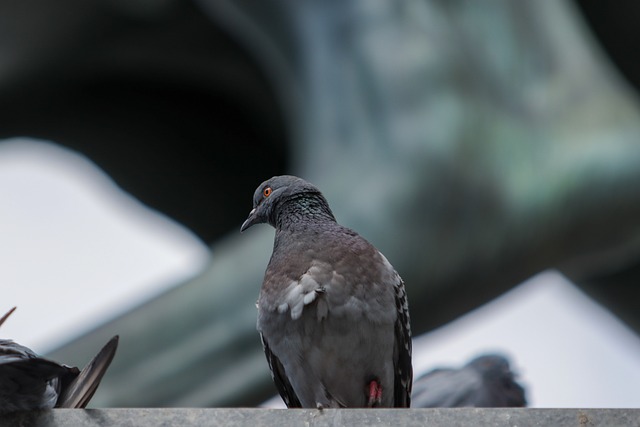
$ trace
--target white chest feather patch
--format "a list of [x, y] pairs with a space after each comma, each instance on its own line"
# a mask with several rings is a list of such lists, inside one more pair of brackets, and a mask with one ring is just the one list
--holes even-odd
[[325, 292], [325, 288], [317, 280], [321, 275], [321, 267], [313, 265], [298, 281], [292, 281], [283, 293], [283, 302], [279, 305], [277, 309], [279, 313], [284, 314], [289, 309], [292, 320], [299, 319], [305, 306], [310, 304], [315, 301], [319, 294]]

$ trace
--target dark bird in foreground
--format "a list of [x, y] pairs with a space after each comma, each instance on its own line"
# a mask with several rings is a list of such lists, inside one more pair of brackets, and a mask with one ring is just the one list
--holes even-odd
[[504, 356], [491, 354], [477, 357], [460, 369], [437, 369], [429, 372], [415, 380], [412, 398], [414, 408], [451, 407], [523, 407], [527, 404], [523, 387], [516, 382], [514, 373], [511, 371], [508, 360]]
[[[114, 336], [86, 366], [81, 371], [75, 367], [69, 367], [41, 357], [28, 348], [9, 340], [0, 340], [0, 414], [25, 410], [47, 409], [56, 407], [63, 408], [84, 408], [92, 397], [115, 354], [118, 343], [118, 336]], [[15, 309], [15, 307], [0, 319], [0, 326]]]
[[403, 282], [389, 262], [376, 248], [355, 232], [338, 224], [324, 197], [316, 187], [300, 178], [292, 176], [276, 176], [262, 183], [254, 193], [253, 209], [241, 227], [241, 232], [258, 223], [268, 223], [276, 229], [272, 256], [267, 267], [258, 302], [258, 328], [276, 387], [288, 407], [409, 407], [412, 383], [411, 340], [408, 305]]

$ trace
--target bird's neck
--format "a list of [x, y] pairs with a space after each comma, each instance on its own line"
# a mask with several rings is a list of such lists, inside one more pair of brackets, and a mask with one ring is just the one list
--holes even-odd
[[285, 230], [289, 230], [301, 228], [306, 228], [313, 224], [324, 223], [336, 223], [335, 218], [325, 199], [321, 196], [305, 197], [304, 196], [286, 201], [280, 208], [278, 218], [276, 218], [276, 229]]

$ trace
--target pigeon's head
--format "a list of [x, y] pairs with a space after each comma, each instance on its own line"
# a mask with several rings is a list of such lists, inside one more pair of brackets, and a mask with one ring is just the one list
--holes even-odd
[[[315, 186], [300, 178], [289, 175], [283, 175], [281, 176], [275, 176], [263, 182], [256, 190], [253, 197], [253, 208], [248, 217], [241, 227], [241, 233], [255, 224], [267, 223], [275, 227], [278, 222], [278, 218], [283, 206], [293, 202], [310, 205], [317, 205], [320, 210], [328, 214], [332, 219], [333, 216], [326, 201], [319, 190]], [[313, 201], [318, 203], [309, 203]]]
[[480, 374], [485, 385], [486, 390], [496, 396], [501, 396], [506, 401], [500, 406], [517, 407], [526, 406], [527, 403], [524, 388], [516, 382], [517, 374], [511, 370], [509, 362], [506, 358], [498, 354], [481, 355], [467, 364], [474, 369]]
[[468, 365], [486, 377], [492, 377], [497, 378], [512, 375], [510, 368], [509, 361], [501, 355], [497, 354], [488, 354], [475, 357]]

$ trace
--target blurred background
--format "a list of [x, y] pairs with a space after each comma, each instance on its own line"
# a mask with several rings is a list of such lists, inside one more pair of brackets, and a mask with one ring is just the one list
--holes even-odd
[[340, 222], [356, 230], [383, 251], [405, 280], [411, 308], [416, 374], [440, 366], [458, 366], [482, 351], [500, 351], [509, 356], [533, 407], [640, 407], [640, 185], [640, 113], [637, 100], [640, 71], [635, 46], [640, 34], [637, 2], [536, 1], [328, 0], [110, 0], [0, 1], [0, 312], [19, 306], [1, 333], [61, 362], [83, 366], [114, 333], [121, 336], [119, 352], [91, 404], [98, 407], [191, 406], [255, 406], [276, 394], [255, 328], [255, 301], [271, 250], [273, 230], [263, 225], [240, 236], [239, 227], [249, 213], [254, 188], [266, 178], [285, 173], [300, 175], [319, 186]]

